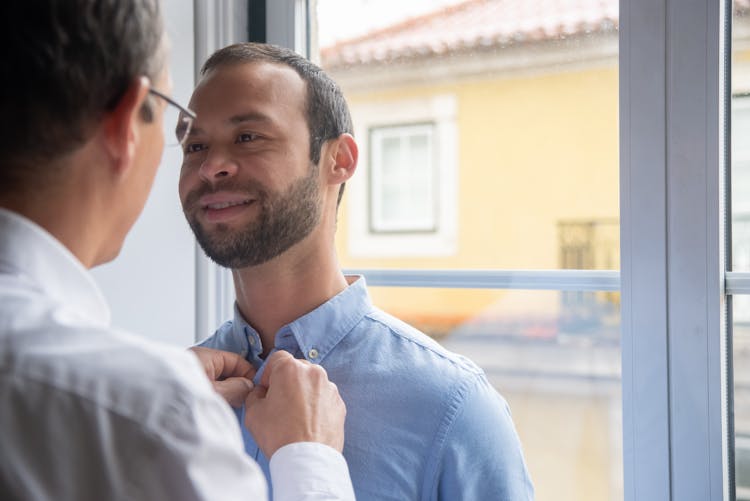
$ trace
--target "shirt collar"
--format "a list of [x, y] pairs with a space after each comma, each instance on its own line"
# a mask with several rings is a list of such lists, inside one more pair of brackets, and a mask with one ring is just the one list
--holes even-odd
[[[351, 282], [344, 290], [312, 311], [282, 327], [275, 335], [275, 349], [282, 349], [293, 354], [299, 354], [312, 363], [320, 363], [331, 350], [346, 336], [359, 321], [372, 310], [372, 305], [366, 286], [366, 282], [363, 276], [348, 277]], [[244, 319], [235, 304], [234, 314], [233, 333], [236, 338], [247, 340], [249, 351], [247, 358], [257, 367], [262, 363], [259, 356], [262, 351], [260, 336]]]
[[44, 229], [30, 220], [14, 212], [0, 208], [0, 234], [6, 236], [0, 240], [0, 273], [13, 275], [26, 282], [55, 301], [64, 305], [76, 316], [96, 326], [108, 326], [110, 321], [110, 313], [107, 303], [91, 275], [82, 264], [67, 248]]

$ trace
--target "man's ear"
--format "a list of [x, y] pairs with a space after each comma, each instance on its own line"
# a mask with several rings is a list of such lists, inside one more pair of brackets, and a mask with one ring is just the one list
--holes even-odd
[[352, 177], [356, 169], [358, 158], [358, 147], [352, 135], [347, 133], [343, 133], [337, 138], [331, 141], [329, 148], [328, 155], [334, 161], [327, 163], [328, 169], [327, 175], [329, 184], [342, 184]]
[[106, 113], [103, 122], [103, 134], [105, 146], [115, 168], [120, 173], [124, 172], [132, 163], [139, 136], [139, 123], [142, 119], [140, 111], [148, 94], [150, 86], [149, 80], [144, 76], [133, 80], [114, 108]]

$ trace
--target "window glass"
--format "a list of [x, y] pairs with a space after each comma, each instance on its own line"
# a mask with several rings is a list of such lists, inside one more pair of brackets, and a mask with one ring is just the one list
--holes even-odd
[[[563, 224], [574, 221], [600, 230], [604, 222], [612, 227], [614, 253], [606, 260], [582, 259], [579, 266], [589, 269], [619, 269], [618, 39], [618, 0], [548, 1], [533, 0], [489, 1], [317, 0], [313, 58], [340, 84], [350, 102], [360, 153], [358, 171], [347, 185], [338, 226], [338, 252], [345, 265], [355, 268], [429, 268], [558, 269], [569, 265], [561, 260]], [[405, 141], [410, 128], [431, 124], [433, 147], [424, 149], [413, 142], [395, 141], [397, 130]], [[409, 155], [419, 156], [433, 154], [431, 161], [406, 160]], [[435, 230], [426, 234], [431, 222]]]
[[[734, 0], [733, 5], [732, 33], [731, 132], [731, 183], [731, 271], [750, 272], [750, 17], [750, 0]], [[750, 295], [733, 295], [732, 300], [732, 327], [734, 403], [735, 457], [735, 484], [737, 500], [750, 501], [750, 374], [747, 370], [750, 366]]]
[[[450, 350], [469, 357], [483, 369], [491, 382], [508, 402], [523, 446], [528, 468], [534, 482], [537, 500], [555, 500], [622, 499], [622, 414], [619, 334], [620, 324], [619, 293], [415, 288], [371, 287], [370, 292], [375, 305], [390, 304], [394, 297], [401, 300], [402, 308], [391, 308], [391, 313], [431, 335]], [[449, 297], [453, 306], [436, 313], [430, 306], [439, 298]]]
[[[312, 57], [340, 84], [350, 105], [360, 154], [357, 172], [348, 183], [338, 218], [337, 249], [343, 268], [528, 270], [533, 269], [619, 270], [618, 31], [618, 0], [423, 0], [318, 0], [312, 4]], [[510, 405], [523, 444], [538, 500], [623, 499], [619, 292], [493, 290], [373, 287], [374, 303], [479, 364]]]
[[[743, 500], [750, 501], [750, 323], [747, 318], [740, 318], [735, 314], [733, 327], [734, 369], [734, 408], [735, 442], [735, 479], [737, 500]], [[738, 296], [742, 299], [748, 296]]]
[[369, 180], [371, 206], [370, 210], [371, 232], [433, 232], [439, 223], [435, 208], [435, 179], [437, 175], [432, 141], [433, 125], [422, 125], [372, 128], [370, 132], [371, 176]]

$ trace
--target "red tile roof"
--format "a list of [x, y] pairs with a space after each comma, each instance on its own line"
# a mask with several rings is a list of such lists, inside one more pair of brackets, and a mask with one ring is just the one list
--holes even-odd
[[443, 8], [428, 14], [412, 18], [391, 26], [371, 32], [355, 39], [342, 41], [321, 50], [322, 66], [330, 67], [350, 64], [379, 62], [403, 58], [444, 54], [467, 49], [485, 48], [530, 42], [588, 33], [615, 30], [617, 24], [618, 0], [469, 0], [462, 3]]
[[[429, 56], [435, 56], [467, 50], [499, 47], [606, 32], [616, 32], [618, 25], [618, 0], [468, 0], [462, 3], [442, 8], [431, 13], [408, 19], [388, 27], [376, 30], [357, 38], [338, 42], [321, 50], [321, 61], [323, 66], [329, 68], [354, 64], [365, 64]], [[735, 12], [741, 16], [750, 12], [750, 0], [734, 0]]]

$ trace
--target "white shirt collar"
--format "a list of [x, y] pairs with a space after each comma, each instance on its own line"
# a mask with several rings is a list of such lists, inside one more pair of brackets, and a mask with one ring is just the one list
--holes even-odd
[[0, 274], [10, 274], [22, 279], [52, 299], [59, 302], [86, 322], [96, 326], [110, 326], [110, 310], [103, 295], [91, 275], [82, 264], [67, 248], [44, 229], [30, 220], [14, 212], [0, 208]]

